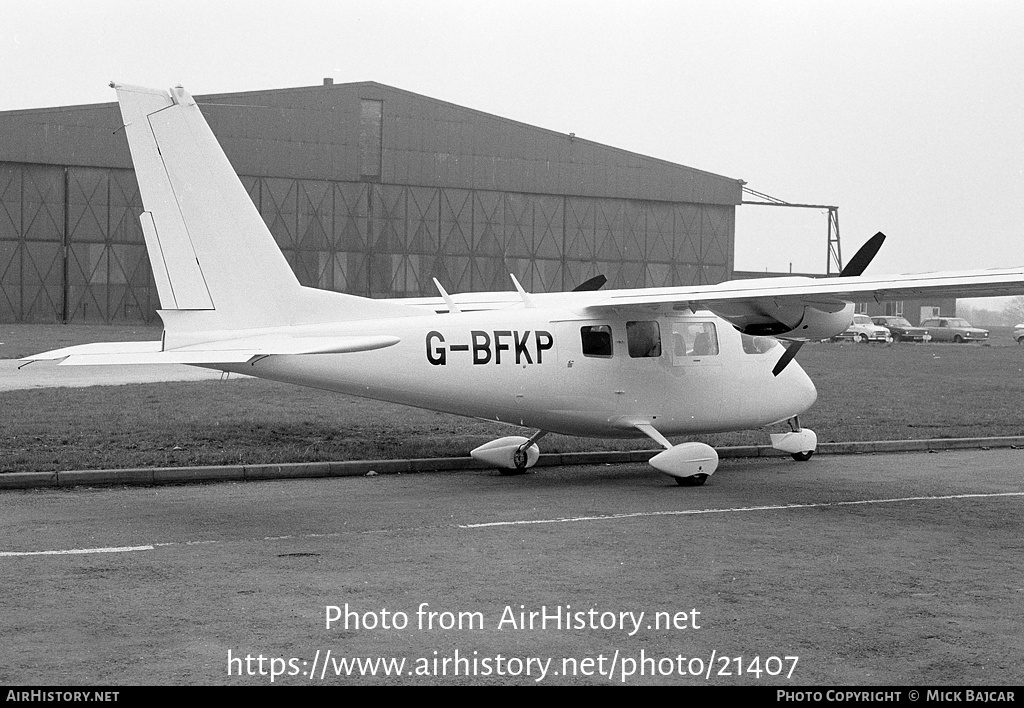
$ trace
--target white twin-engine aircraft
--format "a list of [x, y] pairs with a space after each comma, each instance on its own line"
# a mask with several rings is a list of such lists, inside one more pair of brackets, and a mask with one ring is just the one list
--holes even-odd
[[773, 447], [807, 460], [816, 448], [816, 433], [799, 425], [797, 417], [815, 403], [816, 387], [793, 358], [802, 342], [839, 335], [851, 322], [855, 300], [916, 298], [926, 293], [960, 297], [1024, 294], [1024, 269], [876, 277], [860, 276], [885, 237], [880, 233], [867, 242], [838, 278], [776, 278], [725, 282], [717, 285], [600, 291], [601, 276], [568, 293], [527, 294], [513, 276], [516, 292], [449, 294], [437, 283], [442, 297], [379, 301], [300, 285], [191, 96], [180, 87], [166, 91], [111, 84], [116, 89], [145, 210], [140, 216], [160, 300], [164, 331], [160, 342], [87, 344], [38, 354], [26, 360], [62, 360], [63, 365], [188, 364], [523, 426], [537, 432], [498, 439], [471, 451], [473, 456], [509, 473], [521, 472], [538, 461], [537, 441], [548, 432], [595, 437], [649, 437], [665, 448], [649, 462], [684, 485], [700, 485], [717, 469], [718, 455], [709, 445], [693, 442], [672, 445], [665, 436], [758, 428], [789, 422], [790, 431], [770, 435]]

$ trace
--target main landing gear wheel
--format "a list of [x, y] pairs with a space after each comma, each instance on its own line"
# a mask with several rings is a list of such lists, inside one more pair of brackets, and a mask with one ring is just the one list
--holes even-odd
[[807, 451], [792, 453], [792, 458], [797, 461], [806, 461], [810, 460], [813, 454], [814, 450], [809, 450]]
[[678, 485], [690, 487], [701, 486], [705, 483], [709, 475], [705, 474], [698, 474], [685, 477], [673, 477]]
[[528, 455], [524, 445], [517, 449], [513, 454], [512, 461], [515, 466], [514, 468], [502, 468], [498, 470], [501, 476], [512, 476], [526, 474], [527, 470], [530, 465]]
[[471, 451], [471, 456], [476, 460], [495, 466], [503, 476], [512, 476], [525, 474], [529, 468], [536, 464], [540, 455], [536, 442], [545, 435], [546, 431], [539, 431], [529, 438], [518, 436], [509, 436], [488, 442]]

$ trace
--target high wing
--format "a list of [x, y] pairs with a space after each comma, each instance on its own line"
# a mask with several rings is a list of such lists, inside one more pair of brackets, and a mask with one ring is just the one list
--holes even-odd
[[1024, 289], [1024, 268], [930, 273], [888, 276], [853, 276], [826, 278], [785, 277], [730, 281], [716, 285], [608, 291], [584, 305], [583, 312], [595, 316], [616, 309], [689, 310], [708, 310], [729, 321], [745, 333], [795, 340], [823, 339], [839, 333], [848, 326], [854, 302], [912, 299], [924, 296], [957, 297], [981, 297], [1019, 295]]
[[[847, 276], [823, 278], [781, 277], [735, 280], [712, 285], [534, 294], [530, 297], [539, 307], [551, 305], [566, 307], [586, 317], [602, 317], [614, 311], [638, 311], [651, 312], [708, 310], [730, 322], [745, 333], [802, 341], [827, 338], [845, 331], [852, 319], [852, 304], [857, 302], [913, 299], [925, 296], [952, 297], [987, 297], [1020, 295], [1024, 290], [1024, 268], [871, 276]], [[455, 294], [449, 297], [462, 311], [495, 310], [525, 306], [522, 297], [515, 291]], [[407, 305], [423, 311], [448, 312], [450, 307], [442, 297], [426, 297], [387, 301]]]
[[924, 295], [950, 297], [990, 297], [1019, 295], [1024, 287], [1024, 268], [924, 273], [920, 274], [821, 278], [785, 277], [736, 280], [708, 286], [690, 286], [607, 291], [604, 298], [588, 306], [592, 308], [620, 307], [626, 305], [679, 305], [688, 310], [690, 305], [750, 302], [760, 300], [777, 300], [810, 305], [872, 300], [880, 301], [919, 298]]

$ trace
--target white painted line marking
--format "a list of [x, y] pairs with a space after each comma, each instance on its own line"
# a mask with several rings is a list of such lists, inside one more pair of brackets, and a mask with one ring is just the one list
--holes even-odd
[[[658, 511], [546, 519], [488, 522], [471, 524], [432, 526], [409, 528], [374, 529], [354, 532], [343, 531], [322, 533], [313, 533], [263, 537], [259, 539], [235, 539], [242, 542], [255, 540], [262, 541], [294, 540], [338, 537], [352, 532], [358, 535], [416, 531], [441, 528], [473, 529], [504, 526], [550, 524], [666, 516], [678, 516], [777, 510], [787, 510], [922, 501], [936, 501], [977, 498], [981, 499], [1005, 497], [1024, 497], [1024, 492], [947, 495], [797, 504], [772, 505], [710, 509]], [[18, 552], [0, 551], [0, 557], [93, 554], [98, 553], [119, 553], [154, 550], [158, 547], [187, 546], [224, 543], [229, 541], [208, 539], [177, 542], [159, 542], [152, 545], [102, 548]]]
[[1024, 492], [1010, 492], [1008, 493], [972, 494], [913, 497], [868, 500], [829, 502], [802, 504], [775, 505], [692, 510], [675, 510], [651, 512], [643, 512], [547, 519], [489, 522], [473, 524], [458, 525], [458, 528], [468, 529], [505, 526], [565, 523], [612, 520], [647, 517], [697, 515], [723, 513], [735, 513], [757, 511], [801, 509], [842, 506], [877, 504], [917, 501], [928, 501], [961, 499], [1024, 496]]
[[117, 553], [154, 550], [154, 546], [148, 545], [147, 546], [121, 547], [81, 549], [58, 550], [19, 552], [0, 551], [0, 557], [25, 556], [56, 555], [70, 555], [85, 554], [108, 553]]

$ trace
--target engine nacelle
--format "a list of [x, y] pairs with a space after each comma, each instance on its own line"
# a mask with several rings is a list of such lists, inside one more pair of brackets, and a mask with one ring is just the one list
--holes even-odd
[[818, 306], [776, 304], [772, 302], [757, 301], [756, 303], [729, 304], [712, 308], [715, 314], [732, 323], [737, 329], [745, 334], [756, 336], [768, 336], [791, 340], [813, 341], [831, 338], [844, 332], [853, 321], [854, 303], [823, 303]]

